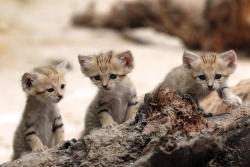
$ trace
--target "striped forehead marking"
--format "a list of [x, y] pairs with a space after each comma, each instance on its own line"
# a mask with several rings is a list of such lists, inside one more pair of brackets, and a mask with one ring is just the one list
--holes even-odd
[[105, 72], [108, 71], [111, 61], [112, 55], [113, 57], [112, 52], [108, 52], [107, 54], [101, 54], [97, 56], [97, 65], [99, 69], [101, 72]]

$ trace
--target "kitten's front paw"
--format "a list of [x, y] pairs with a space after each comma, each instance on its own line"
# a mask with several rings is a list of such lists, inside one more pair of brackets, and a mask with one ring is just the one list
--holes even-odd
[[231, 95], [231, 96], [225, 99], [223, 99], [223, 102], [231, 107], [238, 107], [242, 105], [242, 101], [241, 98], [236, 95]]
[[134, 120], [136, 116], [136, 112], [132, 113], [128, 114], [128, 115], [126, 119], [126, 121], [130, 120]]
[[38, 144], [40, 145], [36, 145], [32, 150], [34, 152], [41, 152], [47, 150], [45, 149], [49, 149], [47, 147], [42, 144]]
[[212, 117], [214, 115], [211, 113], [206, 113], [203, 108], [199, 107], [198, 106], [198, 110], [197, 108], [198, 112], [202, 113], [203, 117], [208, 118]]
[[114, 121], [110, 121], [108, 122], [107, 122], [101, 127], [106, 128], [110, 128], [118, 125], [118, 123]]

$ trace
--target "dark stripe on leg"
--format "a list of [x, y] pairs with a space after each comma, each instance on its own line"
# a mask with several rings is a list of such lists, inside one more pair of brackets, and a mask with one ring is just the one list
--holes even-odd
[[98, 111], [98, 114], [104, 112], [108, 112], [108, 113], [110, 112], [106, 109], [102, 109]]
[[128, 104], [128, 106], [137, 105], [139, 103], [137, 101], [135, 102], [132, 103], [132, 102]]
[[33, 125], [34, 127], [34, 123], [30, 123], [29, 125], [28, 123], [26, 124], [25, 125], [27, 129], [32, 127]]
[[59, 128], [63, 127], [63, 124], [58, 124], [60, 125], [55, 125], [52, 130], [52, 132], [54, 132]]
[[34, 131], [32, 131], [27, 133], [26, 132], [25, 137], [32, 135], [36, 134], [34, 135], [38, 134]]
[[102, 107], [103, 106], [109, 104], [106, 102], [104, 102], [100, 100], [98, 102], [98, 106]]

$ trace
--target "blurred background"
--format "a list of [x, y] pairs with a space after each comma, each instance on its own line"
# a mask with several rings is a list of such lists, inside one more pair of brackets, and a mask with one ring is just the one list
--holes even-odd
[[247, 0], [233, 0], [229, 2], [224, 0], [211, 0], [211, 5], [205, 0], [192, 0], [188, 1], [182, 0], [104, 0], [4, 0], [0, 0], [0, 122], [0, 164], [10, 160], [12, 152], [12, 143], [14, 132], [19, 122], [24, 108], [26, 97], [22, 90], [20, 81], [22, 74], [37, 66], [45, 64], [52, 60], [68, 60], [72, 66], [66, 77], [67, 86], [65, 97], [59, 104], [65, 126], [66, 139], [78, 138], [83, 128], [83, 122], [86, 109], [93, 98], [97, 89], [91, 84], [90, 80], [81, 74], [77, 58], [77, 54], [91, 54], [112, 49], [118, 51], [131, 50], [135, 58], [135, 68], [130, 76], [134, 83], [140, 96], [151, 90], [161, 81], [170, 69], [181, 64], [183, 51], [187, 49], [198, 51], [210, 50], [217, 51], [224, 51], [235, 48], [239, 54], [239, 67], [229, 80], [230, 85], [236, 84], [239, 80], [248, 78], [250, 71], [250, 61], [248, 57], [250, 16], [249, 7]]

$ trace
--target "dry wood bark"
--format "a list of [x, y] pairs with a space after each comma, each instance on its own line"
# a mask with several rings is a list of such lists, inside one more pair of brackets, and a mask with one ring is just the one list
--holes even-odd
[[127, 166], [138, 167], [149, 167], [168, 166], [172, 167], [217, 166], [246, 166], [249, 162], [248, 158], [250, 154], [250, 132], [250, 107], [244, 107], [235, 109], [225, 116], [217, 116], [207, 119], [202, 116], [202, 114], [195, 111], [194, 107], [182, 100], [182, 98], [174, 92], [170, 90], [159, 90], [154, 94], [146, 94], [143, 103], [140, 107], [135, 120], [127, 122], [116, 127], [103, 129], [98, 130], [83, 138], [78, 140], [73, 139], [51, 149], [41, 153], [35, 153], [29, 154], [18, 160], [0, 165], [6, 167], [25, 166], [30, 167], [59, 166], [71, 166], [94, 167], [105, 166], [110, 167], [114, 166], [123, 167]]
[[198, 49], [218, 51], [222, 51], [227, 49], [238, 48], [247, 50], [250, 43], [250, 0], [191, 0], [187, 1], [183, 0], [140, 0], [126, 1], [122, 1], [117, 1], [106, 15], [103, 14], [99, 15], [94, 9], [94, 5], [84, 12], [76, 15], [73, 18], [73, 24], [79, 26], [104, 27], [120, 30], [128, 28], [147, 27], [151, 27], [158, 31], [160, 31], [178, 37], [183, 40], [185, 45], [193, 49]]

